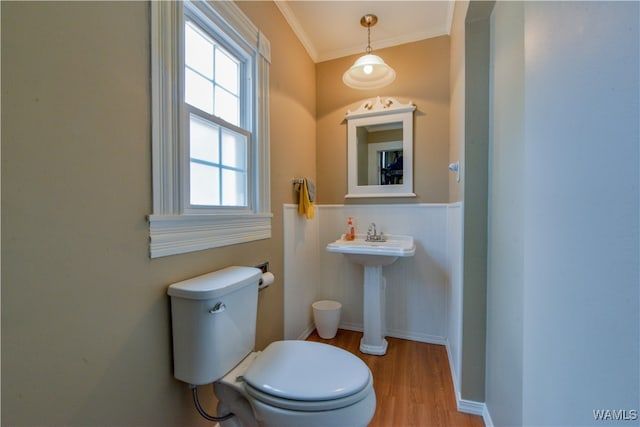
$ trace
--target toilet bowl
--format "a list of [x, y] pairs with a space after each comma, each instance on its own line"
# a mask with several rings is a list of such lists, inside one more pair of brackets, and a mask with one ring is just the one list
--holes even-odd
[[272, 427], [367, 426], [375, 411], [376, 400], [371, 372], [360, 358], [340, 348], [322, 343], [295, 340], [273, 342], [262, 351], [254, 352], [258, 283], [262, 271], [249, 267], [231, 267], [171, 285], [168, 290], [171, 300], [174, 364], [174, 377], [192, 385], [213, 384], [218, 403], [218, 415], [232, 412], [235, 416], [221, 421], [221, 427], [248, 427], [259, 426]]
[[296, 426], [367, 426], [375, 411], [375, 394], [370, 370], [359, 358], [339, 348], [321, 343], [301, 341], [279, 341], [271, 344], [261, 352], [253, 352], [224, 377], [214, 384], [214, 391], [220, 402], [218, 412], [233, 412], [237, 417], [221, 423], [222, 427], [257, 426], [275, 427]]

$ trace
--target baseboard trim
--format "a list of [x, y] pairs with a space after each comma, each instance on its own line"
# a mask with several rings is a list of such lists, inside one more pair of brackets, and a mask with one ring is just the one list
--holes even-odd
[[309, 324], [306, 329], [303, 331], [301, 333], [296, 339], [299, 340], [306, 340], [311, 334], [315, 330], [315, 326], [313, 324]]
[[472, 401], [464, 399], [462, 399], [458, 394], [457, 399], [457, 407], [459, 412], [467, 413], [469, 414], [482, 416], [485, 410], [485, 404], [481, 402]]
[[484, 403], [484, 408], [483, 413], [482, 415], [485, 426], [486, 427], [494, 427], [494, 425], [487, 406]]
[[340, 322], [339, 327], [339, 329], [349, 330], [350, 331], [363, 332], [363, 328], [362, 325], [346, 322]]
[[[441, 337], [433, 335], [427, 335], [411, 333], [408, 333], [404, 331], [391, 329], [386, 331], [385, 336], [413, 341], [439, 345], [446, 345], [446, 340]], [[363, 332], [363, 326], [360, 324], [345, 322], [341, 322], [338, 329], [341, 329], [359, 332]]]
[[463, 399], [461, 397], [460, 391], [458, 388], [457, 373], [455, 370], [450, 347], [448, 341], [445, 340], [445, 346], [454, 388], [457, 405], [457, 409], [459, 412], [468, 413], [468, 414], [482, 416], [484, 423], [486, 427], [494, 427], [487, 407], [485, 403]]
[[399, 330], [388, 329], [386, 332], [386, 336], [414, 341], [432, 344], [441, 345], [446, 345], [446, 341], [443, 337], [432, 335], [412, 333]]

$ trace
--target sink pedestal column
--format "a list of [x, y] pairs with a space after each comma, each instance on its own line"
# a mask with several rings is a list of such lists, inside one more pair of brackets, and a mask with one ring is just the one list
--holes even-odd
[[376, 355], [384, 355], [387, 349], [388, 343], [384, 337], [385, 329], [384, 291], [384, 279], [382, 275], [382, 266], [368, 266], [364, 265], [364, 308], [363, 312], [364, 328], [364, 333], [360, 345], [360, 350], [364, 353]]

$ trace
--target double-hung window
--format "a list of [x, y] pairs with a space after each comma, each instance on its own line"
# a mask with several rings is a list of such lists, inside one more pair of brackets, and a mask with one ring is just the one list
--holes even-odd
[[188, 122], [185, 131], [189, 155], [189, 173], [187, 206], [198, 209], [223, 206], [232, 207], [247, 207], [249, 152], [251, 115], [250, 114], [251, 96], [242, 96], [251, 92], [250, 79], [245, 70], [251, 58], [244, 58], [243, 52], [231, 51], [225, 48], [193, 18], [187, 14], [184, 25], [184, 115]]
[[152, 38], [153, 214], [149, 216], [151, 258], [257, 240], [271, 237], [271, 216], [269, 202], [269, 167], [268, 86], [269, 42], [233, 2], [184, 1], [186, 2], [151, 2]]

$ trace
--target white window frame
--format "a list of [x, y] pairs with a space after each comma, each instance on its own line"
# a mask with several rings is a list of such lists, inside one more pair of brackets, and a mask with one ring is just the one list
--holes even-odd
[[[269, 79], [270, 43], [264, 36], [232, 1], [206, 1], [153, 1], [151, 5], [152, 126], [153, 213], [148, 216], [150, 239], [150, 257], [154, 258], [270, 238], [272, 214], [270, 210], [269, 153]], [[216, 28], [217, 35], [250, 51], [253, 56], [252, 84], [254, 96], [250, 103], [252, 115], [250, 161], [248, 208], [238, 209], [223, 207], [201, 211], [187, 208], [185, 194], [189, 175], [187, 145], [181, 142], [186, 124], [182, 122], [182, 84], [184, 16], [183, 6], [207, 20]]]

